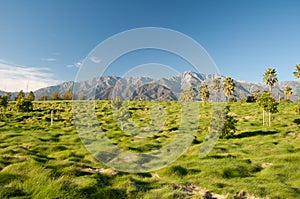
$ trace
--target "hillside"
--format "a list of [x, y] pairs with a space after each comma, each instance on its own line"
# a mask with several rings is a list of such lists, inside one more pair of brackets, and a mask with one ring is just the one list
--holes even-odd
[[176, 95], [172, 92], [172, 90], [164, 86], [157, 84], [145, 84], [138, 88], [134, 91], [131, 98], [134, 100], [154, 101], [157, 100], [169, 100], [169, 99], [173, 100], [177, 100], [177, 99]]

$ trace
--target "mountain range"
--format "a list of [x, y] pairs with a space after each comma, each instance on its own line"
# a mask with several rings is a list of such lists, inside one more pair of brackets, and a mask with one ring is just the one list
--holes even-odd
[[[95, 77], [85, 81], [79, 82], [68, 81], [58, 85], [47, 87], [34, 91], [37, 100], [43, 95], [50, 97], [53, 92], [57, 92], [62, 96], [67, 91], [72, 91], [75, 89], [76, 98], [95, 99], [111, 99], [117, 96], [119, 96], [124, 99], [143, 100], [166, 100], [170, 99], [174, 100], [178, 100], [182, 92], [191, 86], [198, 87], [203, 82], [211, 86], [213, 79], [218, 78], [222, 81], [226, 77], [215, 74], [202, 74], [190, 71], [187, 71], [180, 74], [167, 78], [134, 77], [129, 77], [123, 78], [115, 76], [107, 76]], [[268, 90], [268, 87], [264, 84], [235, 80], [236, 87], [233, 97], [240, 99], [251, 95], [252, 92], [257, 89], [261, 91], [264, 90]], [[290, 100], [298, 100], [300, 96], [300, 81], [285, 81], [283, 82], [278, 82], [273, 88], [273, 95], [276, 99], [284, 97], [284, 88], [289, 85], [292, 89], [293, 93]], [[214, 101], [216, 100], [220, 101], [226, 99], [224, 92], [214, 93], [210, 87], [210, 100]], [[13, 92], [11, 97], [13, 100], [17, 93], [18, 92]], [[0, 95], [6, 92], [0, 91]]]

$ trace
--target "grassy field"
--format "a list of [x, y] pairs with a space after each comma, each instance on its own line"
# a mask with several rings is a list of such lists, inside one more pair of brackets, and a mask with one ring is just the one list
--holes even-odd
[[[272, 115], [272, 127], [262, 126], [262, 112], [256, 103], [230, 103], [232, 113], [238, 120], [237, 131], [234, 137], [230, 139], [219, 139], [212, 151], [205, 158], [199, 158], [199, 151], [204, 139], [211, 117], [211, 104], [203, 105], [199, 103], [200, 114], [199, 127], [194, 140], [188, 151], [176, 161], [164, 168], [150, 173], [133, 173], [119, 172], [107, 167], [93, 157], [83, 145], [75, 127], [72, 110], [72, 103], [63, 101], [57, 102], [34, 102], [34, 112], [24, 113], [13, 112], [12, 103], [5, 113], [0, 114], [0, 198], [150, 198], [202, 198], [205, 193], [207, 199], [212, 194], [218, 194], [218, 198], [233, 198], [238, 195], [254, 196], [258, 198], [300, 198], [300, 171], [299, 167], [300, 157], [300, 115], [294, 112], [295, 103], [280, 103], [279, 112]], [[160, 102], [160, 106], [164, 107], [168, 116], [164, 127], [152, 136], [144, 138], [135, 138], [122, 132], [113, 117], [110, 101], [98, 101], [95, 105], [96, 115], [101, 126], [112, 143], [125, 150], [142, 153], [148, 152], [159, 148], [171, 141], [180, 124], [180, 104], [176, 102]], [[149, 112], [150, 108], [159, 102], [148, 102], [133, 101], [128, 105], [134, 122], [142, 128], [150, 121]], [[50, 126], [50, 111], [54, 109], [54, 125]]]

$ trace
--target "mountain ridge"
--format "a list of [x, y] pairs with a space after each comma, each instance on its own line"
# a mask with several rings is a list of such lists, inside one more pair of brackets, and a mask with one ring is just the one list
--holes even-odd
[[[77, 99], [80, 96], [85, 96], [86, 99], [111, 99], [117, 96], [119, 96], [125, 99], [133, 99], [156, 100], [152, 97], [156, 95], [157, 100], [165, 100], [170, 99], [165, 93], [172, 95], [171, 99], [176, 100], [179, 99], [180, 95], [183, 91], [191, 86], [198, 87], [203, 81], [210, 86], [214, 78], [220, 78], [221, 82], [226, 77], [216, 74], [203, 74], [190, 71], [187, 71], [167, 78], [134, 77], [129, 77], [123, 78], [116, 76], [104, 76], [96, 77], [80, 82], [68, 81], [60, 84], [39, 89], [34, 92], [36, 99], [40, 98], [43, 95], [50, 97], [53, 92], [57, 92], [62, 96], [67, 91], [72, 91], [75, 87]], [[242, 80], [234, 80], [236, 85], [235, 91], [233, 96], [237, 98], [245, 98], [250, 95], [255, 90], [268, 90], [267, 86], [258, 82], [253, 83]], [[273, 88], [273, 96], [276, 98], [284, 98], [284, 86], [290, 86], [293, 90], [293, 95], [291, 96], [291, 100], [299, 99], [300, 95], [300, 82], [296, 81], [283, 81], [277, 83]], [[219, 100], [226, 100], [224, 92], [214, 93], [210, 87], [210, 99]], [[135, 92], [142, 87], [149, 84], [153, 86], [146, 87], [148, 97], [144, 96], [141, 96], [142, 91]], [[165, 97], [155, 94], [155, 89], [161, 93]], [[11, 100], [16, 96], [17, 92], [13, 92]], [[0, 91], [2, 94], [6, 91]], [[150, 91], [152, 87], [154, 90]]]

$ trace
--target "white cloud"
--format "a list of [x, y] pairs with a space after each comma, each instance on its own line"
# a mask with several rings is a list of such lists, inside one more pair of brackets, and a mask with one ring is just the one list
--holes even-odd
[[58, 60], [55, 58], [41, 58], [42, 61], [49, 62], [54, 62]]
[[7, 63], [0, 63], [0, 90], [8, 91], [9, 92], [18, 91], [22, 89], [27, 92], [27, 85], [28, 87], [28, 91], [32, 90], [33, 91], [37, 90], [37, 89], [61, 83], [62, 81], [54, 79], [54, 75], [50, 71], [48, 68], [39, 68], [19, 66], [14, 65]]
[[74, 66], [80, 68], [82, 66], [82, 62], [78, 61], [80, 62], [77, 62], [73, 65], [76, 65]]
[[72, 68], [73, 67], [80, 68], [82, 65], [82, 61], [79, 61], [73, 64], [67, 65], [65, 66], [68, 68]]
[[89, 58], [91, 59], [90, 60], [95, 63], [97, 64], [101, 62], [101, 59], [97, 57], [93, 56]]
[[[84, 60], [80, 60], [80, 61], [75, 62], [77, 63], [66, 65], [67, 68], [74, 68], [72, 67], [78, 68], [82, 67], [83, 61]], [[89, 58], [89, 60], [97, 64], [101, 63], [102, 60], [98, 57], [93, 56]]]

